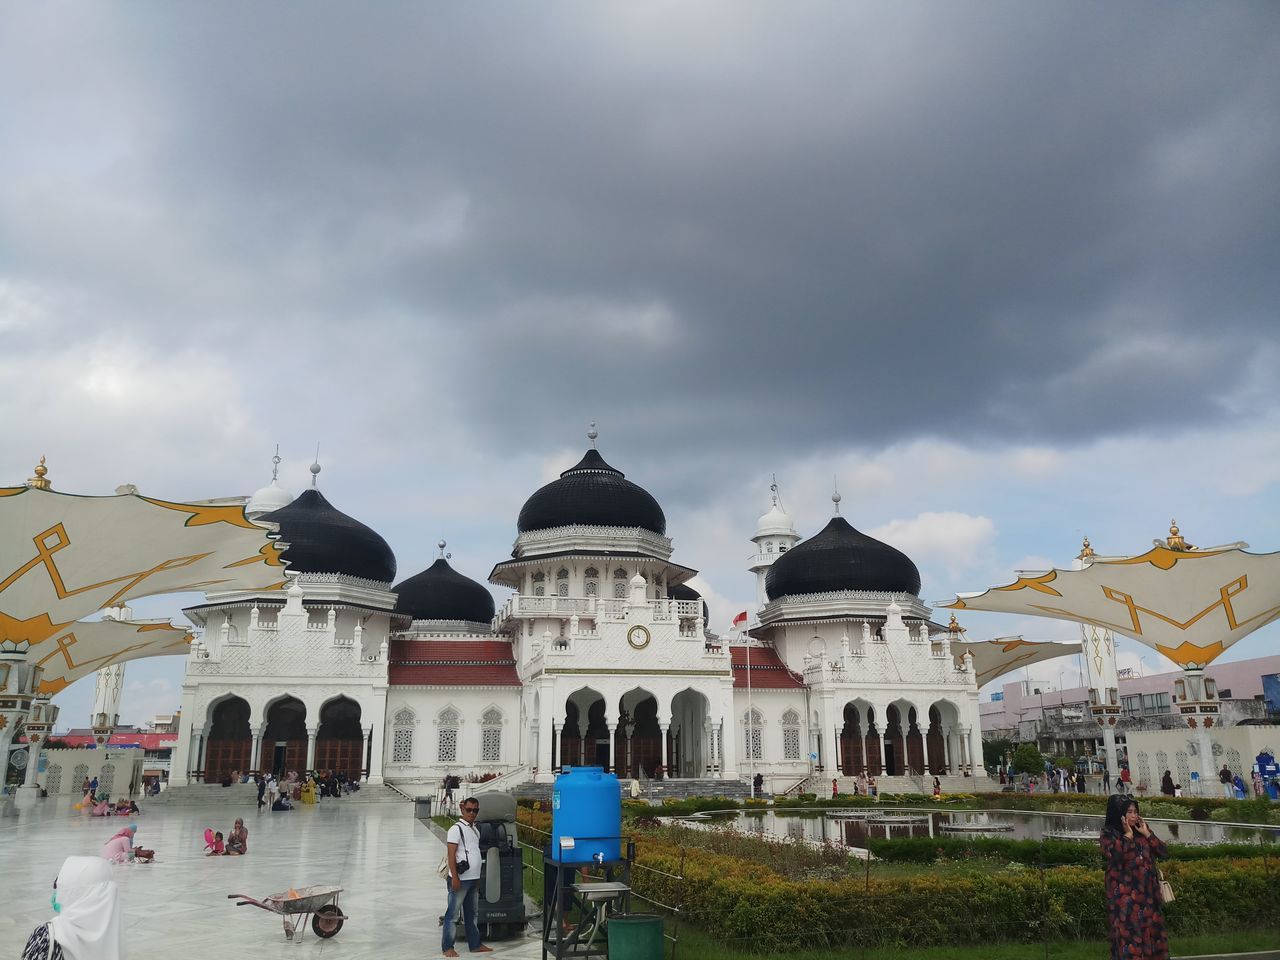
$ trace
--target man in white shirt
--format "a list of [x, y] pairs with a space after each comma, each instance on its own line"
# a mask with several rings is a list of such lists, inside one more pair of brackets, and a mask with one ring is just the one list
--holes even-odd
[[490, 953], [493, 949], [482, 943], [476, 919], [478, 903], [478, 882], [481, 876], [481, 857], [479, 833], [475, 825], [479, 809], [478, 799], [470, 797], [460, 803], [461, 820], [450, 828], [446, 836], [448, 875], [447, 879], [448, 901], [442, 932], [442, 952], [444, 957], [457, 957], [458, 953], [454, 948], [456, 922], [459, 905], [461, 906], [468, 945], [471, 953]]

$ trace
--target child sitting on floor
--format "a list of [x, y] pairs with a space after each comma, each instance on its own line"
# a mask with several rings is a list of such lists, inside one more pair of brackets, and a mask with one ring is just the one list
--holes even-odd
[[220, 856], [224, 854], [225, 848], [223, 834], [220, 832], [215, 833], [210, 829], [207, 828], [205, 832], [206, 848], [207, 851], [206, 856]]

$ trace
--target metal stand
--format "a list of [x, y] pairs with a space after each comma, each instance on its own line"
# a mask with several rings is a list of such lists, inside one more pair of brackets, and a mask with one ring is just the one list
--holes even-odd
[[[544, 852], [544, 888], [542, 930], [542, 958], [554, 957], [558, 960], [567, 958], [608, 957], [608, 945], [606, 927], [610, 915], [630, 912], [631, 892], [631, 867], [635, 853], [634, 843], [627, 841], [625, 845], [626, 855], [623, 859], [607, 861], [565, 862], [564, 851], [557, 851], [561, 859], [554, 859], [550, 851]], [[599, 880], [581, 876], [580, 871], [594, 867], [603, 872]], [[621, 838], [590, 838], [612, 840]], [[572, 919], [576, 911], [578, 919]]]

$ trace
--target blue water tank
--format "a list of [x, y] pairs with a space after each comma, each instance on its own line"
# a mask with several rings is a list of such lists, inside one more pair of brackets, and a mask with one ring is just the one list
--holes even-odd
[[552, 832], [550, 857], [562, 863], [588, 863], [601, 860], [615, 861], [620, 859], [621, 807], [619, 781], [614, 774], [604, 772], [602, 767], [566, 767], [554, 782], [552, 797]]

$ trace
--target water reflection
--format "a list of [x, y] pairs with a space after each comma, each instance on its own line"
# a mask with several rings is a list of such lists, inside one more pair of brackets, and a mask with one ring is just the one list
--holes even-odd
[[[901, 808], [861, 808], [800, 814], [783, 811], [732, 811], [689, 819], [690, 825], [731, 824], [743, 832], [818, 843], [837, 842], [864, 849], [869, 840], [946, 836], [996, 836], [1014, 839], [1067, 839], [1095, 842], [1104, 819], [1100, 816], [1019, 811], [917, 810]], [[1270, 837], [1275, 828], [1228, 827], [1209, 821], [1150, 821], [1158, 834], [1170, 842], [1197, 845], [1227, 842], [1258, 843], [1260, 831]]]

